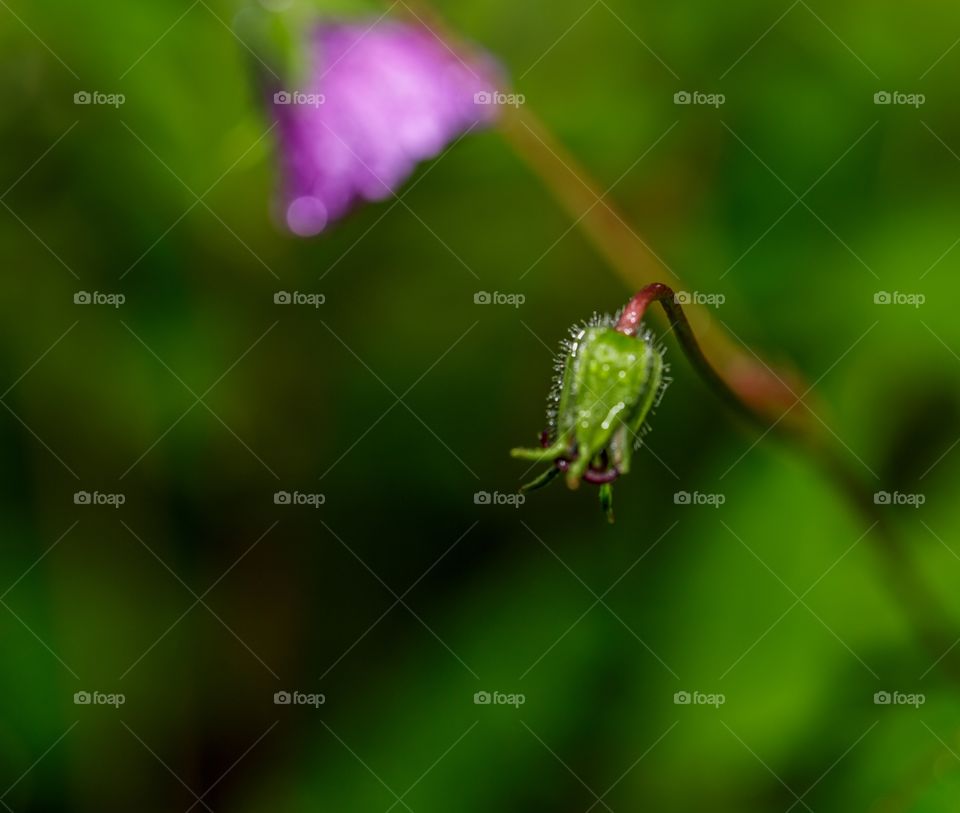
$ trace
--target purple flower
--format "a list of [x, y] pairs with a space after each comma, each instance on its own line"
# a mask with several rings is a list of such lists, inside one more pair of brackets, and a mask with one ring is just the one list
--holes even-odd
[[309, 77], [301, 91], [275, 93], [272, 108], [277, 122], [284, 173], [284, 218], [291, 231], [304, 237], [319, 234], [330, 223], [342, 217], [356, 202], [387, 199], [411, 174], [419, 162], [435, 157], [451, 142], [476, 125], [492, 122], [498, 108], [490, 102], [495, 91], [497, 70], [490, 58], [467, 64], [428, 30], [390, 22], [372, 24], [318, 24], [309, 42]]

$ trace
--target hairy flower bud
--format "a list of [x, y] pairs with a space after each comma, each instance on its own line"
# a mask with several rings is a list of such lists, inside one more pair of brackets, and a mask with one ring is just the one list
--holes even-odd
[[512, 457], [554, 463], [553, 468], [523, 489], [544, 486], [560, 473], [564, 473], [567, 485], [574, 490], [583, 481], [602, 486], [601, 499], [610, 516], [610, 483], [630, 471], [632, 453], [648, 428], [647, 419], [660, 400], [669, 380], [662, 347], [657, 346], [652, 335], [641, 330], [637, 336], [617, 328], [617, 320], [606, 318], [572, 329], [570, 338], [562, 344], [563, 353], [558, 360], [558, 375], [551, 395], [547, 430], [542, 434], [541, 449], [512, 449]]

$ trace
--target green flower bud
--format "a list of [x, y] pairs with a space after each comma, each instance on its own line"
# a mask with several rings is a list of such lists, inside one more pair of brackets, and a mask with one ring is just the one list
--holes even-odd
[[562, 344], [563, 352], [558, 360], [556, 382], [549, 399], [548, 428], [542, 435], [540, 449], [512, 449], [511, 456], [522, 459], [553, 462], [553, 468], [523, 488], [527, 490], [545, 485], [564, 472], [567, 485], [575, 490], [582, 481], [602, 486], [601, 501], [612, 522], [612, 498], [610, 484], [621, 475], [629, 472], [632, 454], [648, 428], [647, 419], [658, 404], [669, 381], [662, 347], [657, 347], [651, 333], [621, 330], [618, 321], [607, 317], [573, 329], [570, 338]]

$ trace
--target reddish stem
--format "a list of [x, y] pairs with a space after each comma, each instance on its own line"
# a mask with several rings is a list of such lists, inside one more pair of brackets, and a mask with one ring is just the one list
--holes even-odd
[[616, 326], [616, 330], [628, 336], [636, 336], [646, 312], [652, 303], [659, 302], [663, 308], [674, 332], [689, 361], [717, 394], [731, 406], [754, 423], [766, 428], [769, 421], [741, 398], [714, 369], [699, 346], [690, 324], [673, 290], [663, 283], [653, 283], [640, 290], [626, 305]]
[[615, 330], [630, 336], [636, 336], [645, 313], [650, 304], [659, 300], [671, 300], [675, 298], [674, 292], [667, 286], [661, 283], [654, 283], [645, 287], [634, 296], [624, 309]]

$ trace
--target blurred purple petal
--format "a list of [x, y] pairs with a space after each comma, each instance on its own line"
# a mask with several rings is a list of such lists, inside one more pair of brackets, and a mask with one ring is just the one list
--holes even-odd
[[372, 24], [321, 24], [314, 31], [310, 41], [310, 77], [301, 92], [276, 92], [271, 106], [277, 122], [284, 173], [284, 218], [291, 231], [302, 236], [316, 235], [361, 200], [374, 201], [389, 198], [422, 161], [436, 157], [447, 145], [474, 126], [491, 122], [497, 115], [497, 106], [487, 103], [497, 84], [493, 59], [467, 64], [427, 30], [389, 22]]

